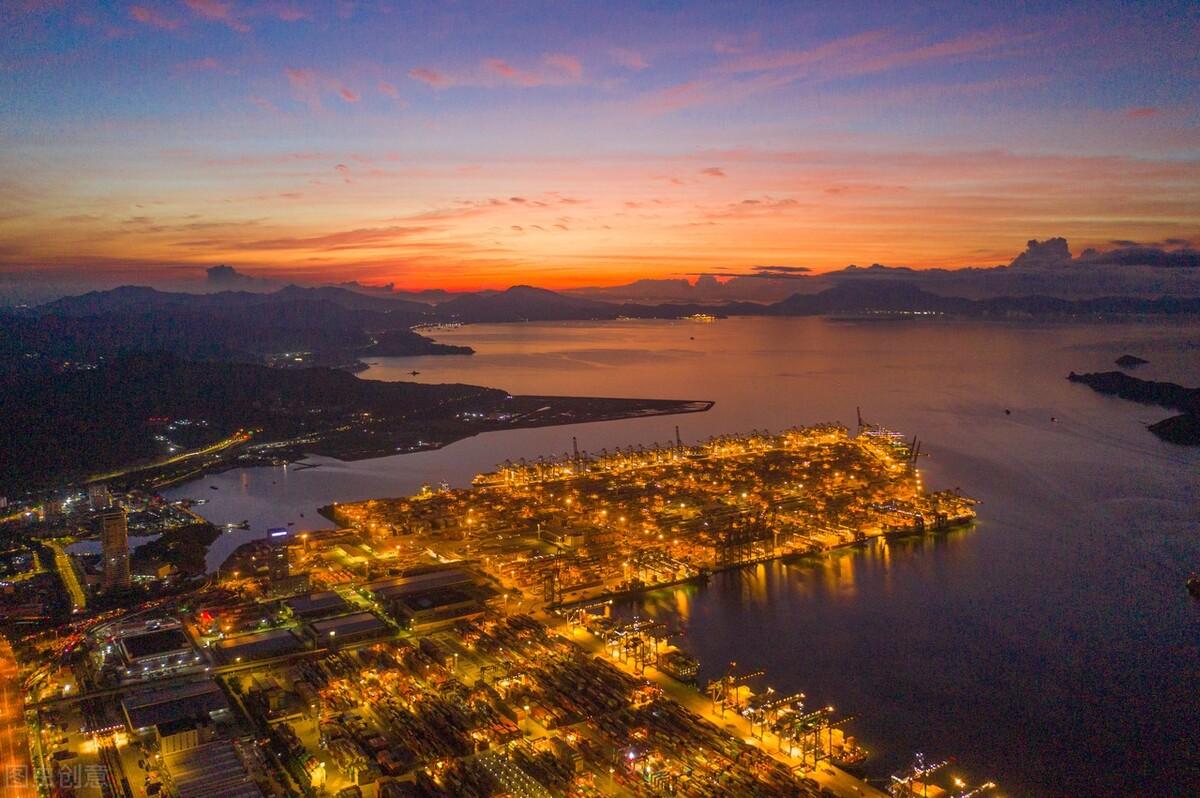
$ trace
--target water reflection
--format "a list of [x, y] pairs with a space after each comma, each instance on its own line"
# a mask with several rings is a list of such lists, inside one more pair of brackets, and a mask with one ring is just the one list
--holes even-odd
[[315, 508], [325, 503], [413, 493], [423, 482], [462, 484], [501, 461], [565, 450], [575, 435], [584, 449], [623, 447], [671, 437], [677, 422], [686, 441], [726, 432], [852, 418], [858, 404], [868, 419], [923, 438], [922, 470], [930, 488], [954, 488], [982, 499], [979, 526], [971, 530], [715, 575], [709, 584], [656, 593], [621, 610], [653, 615], [685, 629], [684, 639], [709, 669], [733, 660], [767, 667], [776, 689], [792, 688], [859, 715], [854, 728], [875, 753], [874, 768], [907, 761], [914, 750], [959, 757], [1016, 795], [1200, 795], [1200, 766], [1195, 755], [1200, 675], [1200, 609], [1182, 587], [1188, 571], [1200, 569], [1200, 450], [1162, 444], [1143, 428], [1168, 412], [1096, 394], [1065, 379], [1067, 372], [1110, 370], [1120, 353], [1149, 354], [1152, 361], [1138, 376], [1195, 385], [1200, 369], [1200, 330], [1188, 325], [1086, 325], [963, 323], [868, 324], [804, 319], [731, 319], [708, 325], [673, 322], [480, 325], [449, 331], [440, 339], [477, 348], [474, 357], [381, 359], [364, 377], [398, 379], [417, 368], [421, 381], [483, 384], [528, 393], [712, 399], [718, 404], [706, 414], [485, 434], [434, 452], [353, 463], [313, 458], [319, 468], [231, 471], [170, 492], [173, 497], [203, 495], [205, 516], [222, 523], [250, 519], [252, 530], [223, 535], [209, 566], [240, 542], [287, 523], [316, 526]]

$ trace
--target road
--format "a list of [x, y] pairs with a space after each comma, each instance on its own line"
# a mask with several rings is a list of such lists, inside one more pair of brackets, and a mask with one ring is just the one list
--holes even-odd
[[71, 599], [73, 611], [80, 612], [86, 609], [86, 592], [80, 583], [73, 562], [60, 541], [48, 540], [44, 543], [54, 554], [55, 567], [59, 574], [62, 582]]
[[0, 790], [6, 798], [36, 798], [33, 769], [29, 756], [28, 734], [23, 710], [17, 664], [9, 643], [0, 637], [0, 781]]

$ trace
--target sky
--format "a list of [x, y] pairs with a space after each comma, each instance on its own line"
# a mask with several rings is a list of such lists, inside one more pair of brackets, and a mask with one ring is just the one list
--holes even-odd
[[95, 2], [7, 0], [0, 4], [0, 271], [15, 279], [150, 283], [198, 275], [215, 263], [278, 279], [469, 289], [525, 283], [551, 287], [616, 284], [639, 278], [739, 272], [765, 264], [835, 270], [850, 263], [950, 267], [1007, 263], [1032, 238], [1066, 236], [1076, 251], [1117, 241], [1200, 242], [1200, 2], [938, 3], [429, 2], [266, 0]]

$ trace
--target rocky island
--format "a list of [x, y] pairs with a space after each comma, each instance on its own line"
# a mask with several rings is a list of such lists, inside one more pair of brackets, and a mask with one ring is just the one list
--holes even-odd
[[1085, 384], [1097, 392], [1117, 396], [1123, 399], [1184, 411], [1147, 427], [1162, 440], [1183, 445], [1200, 445], [1200, 389], [1187, 388], [1174, 383], [1143, 380], [1116, 371], [1079, 374], [1072, 372], [1068, 376], [1068, 380]]

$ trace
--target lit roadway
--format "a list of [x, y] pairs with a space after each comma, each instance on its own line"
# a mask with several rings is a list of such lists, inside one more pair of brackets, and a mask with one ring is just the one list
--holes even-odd
[[73, 611], [78, 612], [86, 608], [86, 594], [79, 582], [74, 566], [69, 556], [59, 541], [46, 540], [45, 544], [54, 554], [55, 566], [66, 589], [72, 601]]
[[250, 440], [253, 433], [239, 430], [229, 437], [202, 448], [188, 451], [157, 461], [149, 463], [94, 476], [88, 479], [87, 483], [109, 480], [130, 473], [164, 467], [197, 457], [217, 453], [233, 446], [239, 445]]
[[36, 798], [32, 765], [30, 758], [16, 662], [9, 643], [0, 637], [0, 765], [3, 769], [0, 773], [0, 790], [6, 798]]

